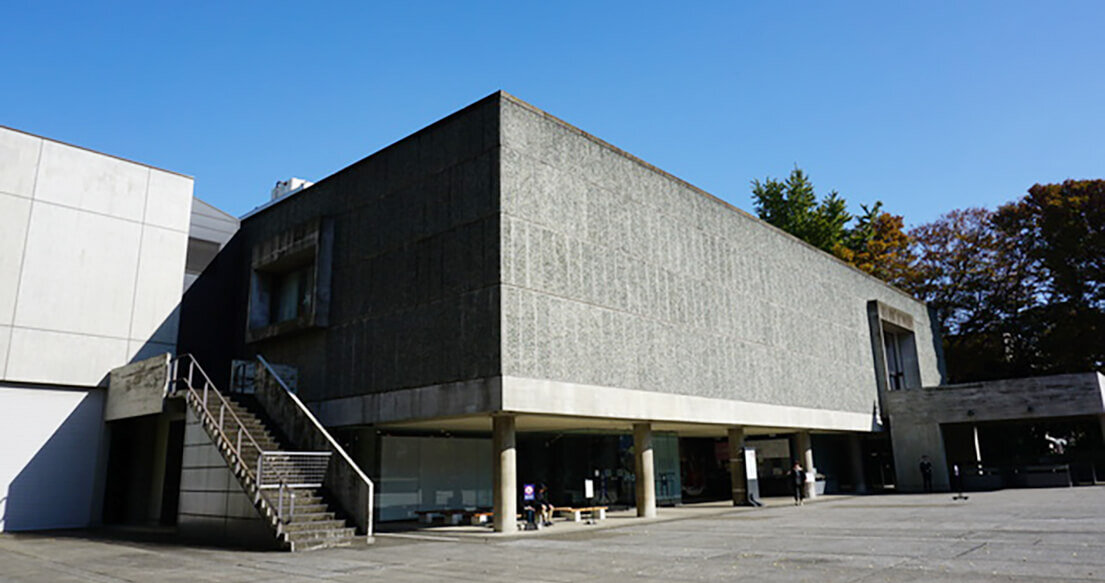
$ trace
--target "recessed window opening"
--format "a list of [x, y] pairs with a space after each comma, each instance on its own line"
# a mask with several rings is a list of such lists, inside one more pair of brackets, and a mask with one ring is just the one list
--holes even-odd
[[307, 265], [288, 272], [270, 275], [270, 288], [272, 296], [270, 303], [269, 323], [278, 323], [295, 319], [310, 312], [314, 294], [313, 285], [313, 266]]
[[900, 390], [906, 388], [906, 377], [902, 354], [902, 335], [891, 332], [884, 332], [884, 340], [889, 388], [892, 390]]

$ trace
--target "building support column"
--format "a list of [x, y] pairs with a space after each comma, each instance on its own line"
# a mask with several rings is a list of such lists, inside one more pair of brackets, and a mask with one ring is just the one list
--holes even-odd
[[742, 426], [728, 428], [729, 468], [730, 466], [732, 501], [734, 506], [743, 506], [749, 504], [747, 482], [747, 475], [745, 469], [744, 450], [744, 430]]
[[166, 473], [166, 463], [168, 451], [169, 435], [169, 414], [162, 413], [156, 416], [154, 422], [154, 438], [152, 468], [152, 475], [149, 494], [149, 504], [145, 521], [152, 524], [159, 524], [162, 516], [163, 495]]
[[636, 484], [636, 505], [638, 517], [651, 518], [656, 517], [656, 499], [654, 469], [654, 460], [652, 440], [652, 429], [650, 423], [635, 423], [633, 427], [634, 437]]
[[852, 463], [852, 480], [854, 493], [867, 493], [868, 489], [865, 479], [865, 467], [862, 449], [862, 441], [859, 434], [850, 434], [849, 439], [850, 456]]
[[493, 450], [493, 516], [495, 532], [515, 533], [517, 526], [517, 484], [515, 434], [515, 417], [511, 415], [496, 415], [492, 416], [493, 430], [492, 442]]
[[809, 431], [799, 431], [797, 434], [796, 444], [802, 465], [806, 473], [806, 481], [804, 495], [805, 498], [810, 499], [816, 497], [816, 469], [814, 465], [811, 437]]

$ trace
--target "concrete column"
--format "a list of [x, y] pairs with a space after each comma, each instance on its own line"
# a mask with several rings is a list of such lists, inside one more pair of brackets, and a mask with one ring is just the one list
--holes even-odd
[[812, 500], [816, 495], [815, 483], [816, 477], [816, 470], [814, 463], [810, 433], [807, 431], [801, 431], [797, 433], [796, 444], [801, 461], [806, 474], [806, 484], [805, 497]]
[[517, 525], [517, 488], [515, 434], [515, 417], [511, 415], [496, 415], [492, 417], [493, 423], [493, 496], [494, 530], [498, 532], [515, 532]]
[[849, 439], [850, 455], [852, 463], [852, 481], [855, 493], [865, 493], [868, 491], [865, 479], [865, 466], [862, 451], [862, 442], [859, 434], [850, 434]]
[[656, 500], [651, 423], [635, 423], [633, 427], [634, 433], [636, 484], [636, 504], [638, 517], [652, 518], [656, 516]]
[[732, 500], [734, 506], [748, 505], [748, 497], [743, 449], [744, 445], [744, 428], [739, 426], [728, 428], [729, 467], [730, 465]]
[[162, 413], [155, 418], [154, 433], [153, 456], [151, 470], [152, 474], [149, 495], [149, 505], [147, 511], [146, 522], [156, 525], [160, 522], [162, 511], [164, 483], [166, 472], [166, 462], [168, 450], [168, 442], [170, 422], [169, 415]]

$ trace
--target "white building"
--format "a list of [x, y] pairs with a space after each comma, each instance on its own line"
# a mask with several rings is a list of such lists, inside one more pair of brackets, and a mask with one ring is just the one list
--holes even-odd
[[0, 444], [0, 531], [87, 526], [100, 520], [108, 440], [103, 419], [104, 387], [110, 369], [157, 353], [175, 352], [179, 307], [187, 266], [192, 278], [237, 228], [237, 220], [193, 198], [193, 178], [0, 126]]

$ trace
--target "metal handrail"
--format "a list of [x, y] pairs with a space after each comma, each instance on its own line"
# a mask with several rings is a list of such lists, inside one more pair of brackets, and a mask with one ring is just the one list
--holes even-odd
[[[270, 486], [264, 486], [261, 481], [261, 465], [266, 454], [299, 455], [321, 455], [329, 458], [331, 452], [299, 452], [265, 451], [257, 442], [246, 428], [240, 417], [235, 413], [230, 403], [221, 393], [192, 354], [182, 354], [173, 360], [170, 378], [177, 384], [183, 384], [194, 402], [200, 407], [207, 420], [214, 423], [216, 419], [208, 405], [208, 396], [213, 393], [219, 399], [219, 412], [216, 434], [229, 446], [234, 445], [234, 452], [243, 470], [256, 486], [259, 494], [262, 489], [279, 489], [278, 501], [275, 507], [278, 532], [283, 530], [278, 526], [288, 523], [295, 511], [295, 494], [292, 487], [320, 487], [322, 483], [290, 485], [284, 478], [278, 478], [280, 483]], [[244, 461], [241, 451], [243, 435], [257, 452], [257, 473]], [[236, 442], [231, 441], [224, 430], [227, 411], [233, 422], [237, 424]], [[202, 393], [195, 388], [193, 380], [196, 369], [203, 378], [203, 389]], [[286, 490], [290, 495], [290, 511], [285, 516], [284, 509], [284, 496]], [[187, 377], [180, 375], [179, 364], [186, 359], [188, 363]]]
[[[242, 421], [234, 411], [229, 402], [216, 388], [205, 371], [192, 355], [186, 354], [177, 357], [174, 361], [173, 379], [184, 382], [185, 386], [195, 401], [199, 403], [205, 415], [212, 421], [217, 420], [208, 406], [208, 394], [213, 393], [219, 400], [219, 412], [217, 429], [218, 433], [227, 444], [236, 444], [234, 452], [240, 462], [243, 458], [241, 454], [242, 440], [243, 434], [248, 440], [248, 445], [252, 445], [259, 457], [264, 451], [248, 431]], [[230, 417], [237, 425], [236, 442], [231, 442], [224, 430], [226, 412], [230, 412]], [[193, 374], [197, 369], [204, 380], [202, 396], [193, 384]], [[188, 362], [188, 375], [184, 378], [179, 378], [179, 363], [185, 358]], [[248, 466], [243, 463], [244, 470], [256, 481], [255, 477]]]
[[367, 500], [365, 504], [365, 512], [366, 536], [371, 539], [373, 532], [374, 484], [352, 459], [345, 450], [330, 434], [285, 382], [264, 357], [258, 354], [257, 359], [284, 390], [285, 394], [296, 404], [299, 409], [325, 438], [331, 446], [332, 450], [338, 453], [338, 457], [348, 465], [367, 487]]

